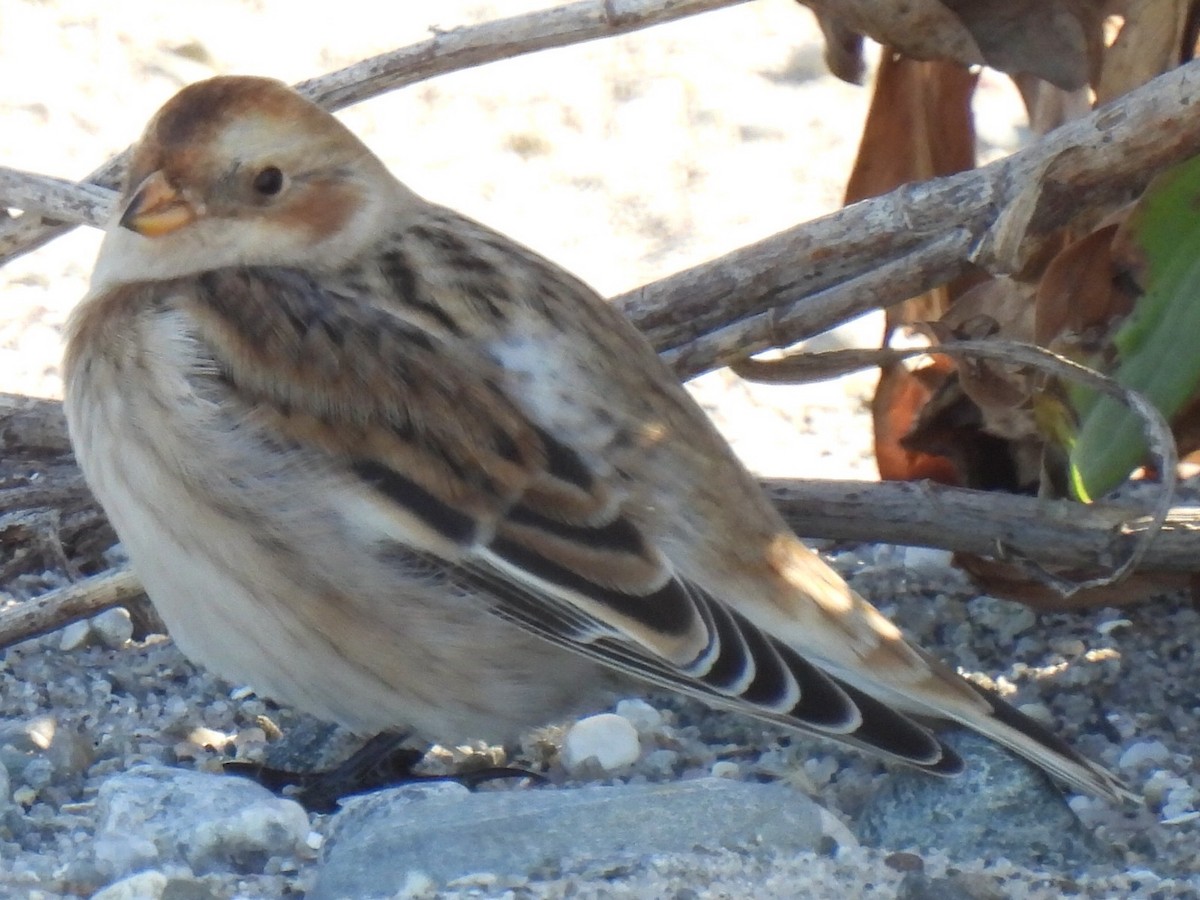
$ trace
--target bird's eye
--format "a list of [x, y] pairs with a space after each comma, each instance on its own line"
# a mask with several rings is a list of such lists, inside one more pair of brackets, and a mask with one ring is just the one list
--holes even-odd
[[254, 191], [263, 196], [274, 196], [282, 190], [284, 182], [284, 175], [278, 167], [272, 166], [267, 166], [257, 173], [252, 184]]

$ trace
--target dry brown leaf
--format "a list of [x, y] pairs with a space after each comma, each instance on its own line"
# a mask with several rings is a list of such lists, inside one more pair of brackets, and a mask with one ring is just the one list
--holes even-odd
[[[975, 136], [970, 103], [978, 77], [957, 63], [916, 61], [885, 50], [876, 76], [872, 101], [845, 195], [846, 204], [886, 193], [902, 185], [970, 169], [975, 165]], [[953, 301], [957, 286], [941, 287], [887, 309], [886, 335], [899, 325], [938, 319]]]
[[897, 0], [800, 0], [815, 11], [828, 35], [832, 21], [919, 60], [949, 60], [968, 66], [986, 64], [1007, 73], [1029, 72], [1066, 90], [1074, 90], [1085, 86], [1094, 72], [1102, 47], [1101, 18], [1093, 3], [1070, 0]]
[[[975, 286], [960, 297], [932, 331], [942, 339], [969, 340], [1003, 339], [1028, 342], [1033, 332], [1033, 286], [1008, 278], [996, 278]], [[1024, 367], [1014, 367], [993, 360], [958, 360], [956, 365], [961, 390], [980, 408], [984, 430], [995, 436], [1012, 440], [1021, 440], [1037, 436], [1038, 430], [1028, 403], [1034, 390], [1034, 382]]]
[[868, 36], [879, 43], [899, 48], [909, 57], [924, 60], [951, 60], [967, 65], [982, 65], [986, 59], [963, 22], [939, 0], [916, 0], [900, 3], [888, 2], [882, 3], [877, 0], [797, 0], [813, 9], [825, 32], [829, 33], [827, 22], [836, 22], [839, 28]]
[[1192, 0], [1141, 0], [1129, 4], [1124, 12], [1125, 21], [1114, 42], [1104, 55], [1100, 78], [1096, 87], [1096, 104], [1100, 105], [1125, 94], [1160, 74], [1178, 65], [1185, 59], [1184, 48], [1185, 37], [1188, 33], [1193, 4]]
[[816, 16], [825, 40], [824, 60], [830, 72], [847, 83], [860, 84], [864, 83], [866, 72], [866, 64], [863, 53], [863, 36], [838, 19], [817, 13]]
[[911, 431], [899, 441], [903, 448], [944, 458], [953, 467], [955, 484], [973, 489], [1025, 493], [1035, 486], [1040, 468], [1040, 453], [1031, 454], [1024, 443], [1011, 441], [990, 434], [985, 430], [981, 410], [963, 392], [956, 372], [952, 372], [939, 386], [919, 412]]
[[1114, 243], [1120, 222], [1110, 219], [1108, 223], [1064, 248], [1048, 265], [1037, 288], [1034, 334], [1035, 342], [1075, 360], [1085, 361], [1102, 352], [1114, 327], [1131, 311], [1135, 296], [1118, 274], [1127, 267], [1114, 261]]
[[[957, 62], [921, 62], [885, 50], [876, 76], [872, 102], [844, 200], [848, 203], [885, 193], [901, 185], [969, 169], [975, 162], [974, 130], [970, 104], [977, 77]], [[904, 442], [930, 397], [953, 370], [953, 364], [943, 356], [913, 371], [900, 363], [882, 367], [872, 406], [875, 454], [881, 477], [888, 480], [930, 479], [944, 484], [960, 484], [951, 460], [907, 446]], [[884, 344], [900, 325], [940, 318], [962, 286], [961, 280], [894, 305], [887, 309]]]
[[[1161, 597], [1164, 593], [1184, 589], [1195, 591], [1192, 575], [1185, 573], [1142, 572], [1134, 574], [1116, 584], [1084, 588], [1066, 598], [1053, 584], [1044, 583], [1029, 571], [1031, 567], [957, 552], [953, 561], [968, 573], [986, 594], [1020, 603], [1043, 612], [1056, 612], [1132, 605]], [[1056, 580], [1083, 580], [1087, 577], [1084, 573], [1051, 573]]]
[[945, 484], [961, 486], [961, 481], [952, 462], [946, 457], [906, 446], [905, 440], [912, 430], [922, 409], [926, 406], [936, 386], [943, 381], [953, 367], [947, 358], [941, 357], [933, 360], [928, 366], [912, 371], [900, 362], [881, 368], [880, 377], [872, 402], [875, 455], [880, 476], [882, 480], [907, 481], [926, 479]]
[[884, 49], [874, 84], [872, 100], [845, 196], [846, 204], [885, 193], [901, 185], [970, 169], [975, 165], [975, 137], [970, 103], [978, 77], [959, 64], [950, 62], [921, 62]]
[[[1032, 398], [1043, 377], [1025, 366], [982, 358], [956, 359], [953, 372], [917, 416], [911, 432], [902, 442], [906, 448], [941, 454], [953, 462], [958, 484], [976, 489], [1027, 492], [1036, 489], [1042, 476], [1044, 445]], [[920, 328], [938, 343], [978, 340], [1029, 341], [1033, 330], [1033, 286], [1009, 278], [996, 278], [981, 283], [962, 294], [940, 320]]]
[[1085, 87], [1073, 90], [1065, 90], [1027, 73], [1018, 73], [1011, 76], [1021, 96], [1027, 112], [1028, 126], [1033, 135], [1044, 135], [1066, 122], [1088, 115], [1092, 109], [1091, 92]]

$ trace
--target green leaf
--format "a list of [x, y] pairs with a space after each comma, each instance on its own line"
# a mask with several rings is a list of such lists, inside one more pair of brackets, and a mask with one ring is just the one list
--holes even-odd
[[[1163, 173], [1151, 183], [1125, 226], [1141, 263], [1139, 280], [1144, 289], [1131, 314], [1112, 337], [1118, 360], [1114, 376], [1119, 383], [1143, 394], [1169, 419], [1179, 411], [1200, 385], [1200, 157], [1193, 158]], [[1144, 460], [1148, 450], [1140, 420], [1131, 409], [1110, 398], [1073, 392], [1082, 421], [1070, 451], [1070, 483], [1077, 498], [1088, 501], [1116, 487]]]

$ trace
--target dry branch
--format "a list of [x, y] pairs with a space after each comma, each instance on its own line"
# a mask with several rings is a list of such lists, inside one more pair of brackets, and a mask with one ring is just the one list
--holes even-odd
[[[111, 211], [116, 195], [109, 189], [86, 183], [77, 184], [68, 180], [0, 167], [0, 204], [22, 210], [36, 210], [37, 214], [70, 223], [103, 227]], [[22, 222], [22, 217], [9, 220], [15, 222]]]
[[[1200, 537], [1200, 507], [1184, 506], [1170, 509], [1161, 530], [1153, 533], [1153, 516], [1140, 517], [1131, 507], [1105, 503], [1091, 505], [946, 487], [932, 484], [770, 479], [762, 483], [791, 526], [804, 537], [924, 546], [999, 558], [1025, 560], [1047, 567], [1078, 570], [1089, 575], [1116, 568], [1144, 544], [1138, 572], [1190, 574], [1198, 570], [1196, 544]], [[93, 544], [113, 539], [71, 458], [60, 403], [0, 395], [0, 453], [9, 458], [21, 444], [34, 447], [36, 457], [54, 461], [37, 474], [35, 493], [28, 484], [8, 489], [0, 477], [0, 514], [23, 509], [75, 509], [92, 511]], [[62, 627], [77, 619], [94, 615], [111, 605], [125, 605], [137, 594], [133, 582], [91, 579], [0, 614], [0, 647]], [[38, 610], [25, 616], [19, 610], [36, 601]]]
[[[572, 4], [435, 33], [429, 40], [368, 59], [332, 73], [299, 83], [297, 89], [330, 110], [337, 110], [369, 98], [439, 75], [534, 52], [624, 34], [719, 8], [741, 4], [747, 0], [584, 0]], [[28, 198], [26, 207], [4, 192], [0, 177], [0, 265], [29, 252], [72, 229], [76, 223], [102, 227], [105, 218], [82, 218], [65, 214], [59, 206], [39, 204]], [[118, 187], [129, 154], [127, 150], [86, 176], [84, 184], [110, 191]], [[24, 209], [37, 214], [5, 219], [4, 206]], [[14, 170], [0, 170], [0, 174], [11, 176]], [[55, 221], [59, 216], [72, 224]]]
[[0, 650], [20, 642], [56, 631], [76, 621], [92, 617], [112, 607], [127, 604], [141, 597], [144, 592], [137, 577], [127, 569], [108, 571], [17, 605], [0, 612]]
[[[1103, 504], [1089, 505], [954, 488], [926, 483], [769, 479], [763, 485], [792, 528], [805, 537], [929, 547], [993, 557], [1027, 559], [1043, 565], [1094, 571], [1127, 558], [1150, 526], [1150, 517], [1132, 518], [1129, 508]], [[0, 649], [53, 631], [117, 605], [127, 605], [142, 592], [135, 576], [125, 570], [113, 570], [0, 612]], [[1172, 508], [1163, 527], [1150, 539], [1140, 565], [1144, 572], [1192, 574], [1197, 569], [1196, 545], [1200, 535], [1200, 506]]]
[[1195, 109], [1200, 93], [1200, 60], [1166, 73], [1084, 119], [1062, 126], [1026, 149], [986, 167], [898, 189], [797, 227], [614, 298], [684, 379], [772, 347], [784, 346], [820, 333], [859, 314], [915, 296], [963, 273], [973, 263], [996, 275], [1018, 272], [1047, 237], [1082, 211], [1117, 207], [1135, 198], [1157, 172], [1200, 152], [1200, 118]]
[[[1128, 507], [1102, 503], [1090, 505], [950, 487], [924, 482], [886, 482], [768, 479], [762, 483], [791, 526], [804, 537], [928, 547], [992, 557], [1018, 557], [1057, 567], [1090, 570], [1114, 566], [1129, 555], [1131, 549], [1152, 524], [1151, 516], [1133, 517]], [[1171, 508], [1163, 525], [1148, 545], [1140, 565], [1145, 572], [1194, 573], [1200, 566], [1196, 550], [1200, 539], [1200, 507], [1184, 506]]]
[[[786, 345], [821, 332], [859, 314], [926, 291], [962, 273], [972, 262], [998, 274], [1019, 269], [1043, 239], [1082, 210], [1121, 204], [1137, 196], [1156, 172], [1200, 151], [1200, 116], [1192, 109], [1200, 90], [1199, 60], [1168, 73], [1084, 119], [1065, 125], [1025, 150], [980, 169], [903, 188], [796, 227], [614, 298], [684, 379], [769, 348]], [[0, 227], [0, 264], [6, 256]]]

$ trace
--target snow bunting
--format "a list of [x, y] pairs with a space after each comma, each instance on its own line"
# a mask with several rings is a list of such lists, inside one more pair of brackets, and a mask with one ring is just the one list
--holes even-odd
[[363, 733], [407, 725], [431, 740], [505, 739], [585, 705], [618, 674], [798, 730], [829, 737], [941, 775], [964, 765], [926, 723], [959, 722], [1011, 748], [1075, 788], [1111, 797], [1128, 795], [1116, 779], [1027, 718], [915, 647], [794, 536], [707, 418], [631, 324], [581, 281], [512, 240], [412, 193], [339, 121], [279, 82], [251, 77], [218, 77], [186, 87], [154, 117], [133, 156], [127, 190], [100, 252], [90, 292], [71, 318], [65, 364], [66, 410], [79, 462], [171, 633], [187, 655], [227, 678]]

